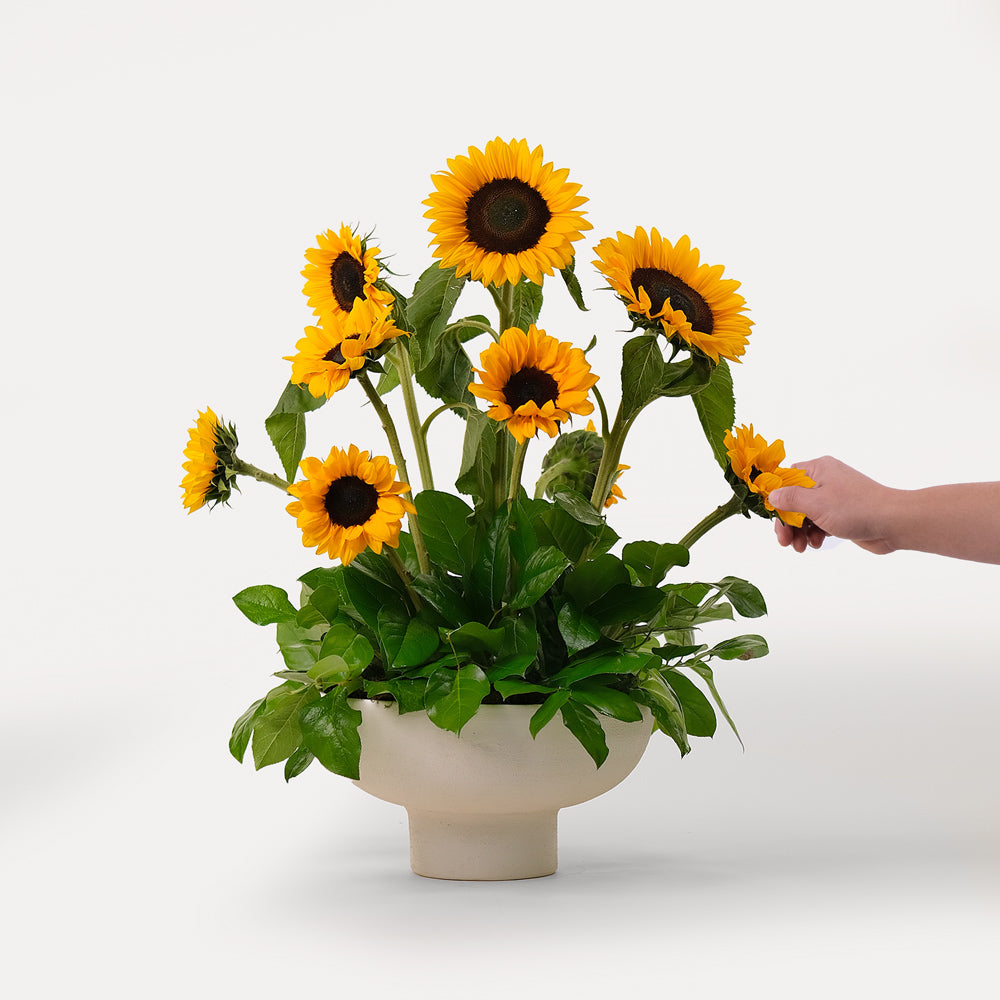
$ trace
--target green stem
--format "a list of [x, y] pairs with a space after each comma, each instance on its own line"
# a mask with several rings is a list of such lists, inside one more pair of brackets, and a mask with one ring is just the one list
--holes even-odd
[[606, 406], [602, 396], [596, 385], [590, 389], [597, 401], [602, 420], [602, 428], [601, 433], [602, 437], [607, 437], [609, 430], [609, 421]]
[[739, 497], [734, 495], [727, 503], [721, 505], [703, 519], [682, 538], [679, 544], [689, 549], [694, 543], [710, 530], [730, 517], [741, 512], [743, 504]]
[[231, 468], [238, 475], [246, 476], [261, 482], [267, 483], [280, 489], [285, 492], [291, 484], [278, 476], [262, 470], [234, 456]]
[[544, 498], [545, 492], [551, 482], [560, 476], [565, 472], [574, 468], [577, 464], [577, 460], [573, 459], [561, 459], [548, 468], [539, 478], [536, 483], [534, 495], [534, 499], [540, 499]]
[[621, 407], [619, 407], [614, 424], [606, 437], [601, 462], [599, 466], [591, 499], [591, 504], [597, 512], [601, 513], [615, 479], [626, 436], [637, 414], [625, 419], [622, 418]]
[[438, 416], [447, 411], [460, 408], [470, 411], [476, 410], [476, 407], [466, 403], [457, 402], [443, 404], [430, 413], [421, 426], [420, 432], [425, 438], [429, 430], [431, 424]]
[[423, 490], [434, 489], [433, 473], [425, 437], [423, 433], [413, 385], [413, 374], [408, 345], [401, 343], [394, 346], [391, 357], [396, 365], [414, 446], [416, 451]]
[[389, 563], [403, 584], [410, 599], [415, 611], [419, 612], [422, 606], [422, 603], [418, 594], [411, 588], [411, 579], [410, 575], [398, 554], [395, 550], [387, 546], [383, 546], [383, 551], [386, 556]]
[[[398, 471], [406, 483], [410, 482], [405, 460], [393, 420], [387, 406], [378, 394], [365, 371], [362, 369], [357, 372], [355, 377], [361, 385], [377, 413], [389, 443]], [[410, 513], [407, 517], [421, 573], [430, 573], [430, 564], [417, 515]], [[413, 492], [411, 487], [410, 492], [411, 500]]]
[[521, 479], [525, 457], [530, 438], [526, 438], [523, 442], [518, 443], [514, 455], [509, 487], [508, 493], [507, 497], [508, 501], [513, 501], [517, 496], [518, 490], [521, 484]]

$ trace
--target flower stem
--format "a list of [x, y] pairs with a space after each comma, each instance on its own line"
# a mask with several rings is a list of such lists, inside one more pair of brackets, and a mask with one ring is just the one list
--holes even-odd
[[516, 497], [520, 486], [523, 467], [526, 453], [530, 438], [525, 438], [523, 442], [518, 443], [514, 455], [509, 488], [507, 497], [508, 501], [513, 501]]
[[[388, 408], [380, 396], [363, 369], [360, 369], [355, 376], [378, 414], [399, 472], [405, 482], [409, 485], [409, 477], [395, 426]], [[408, 521], [421, 573], [430, 573], [430, 566], [426, 548], [419, 525], [417, 514], [409, 513]], [[409, 491], [412, 499], [412, 486]]]
[[734, 495], [727, 503], [721, 505], [703, 519], [682, 538], [679, 544], [689, 549], [694, 543], [710, 530], [730, 517], [741, 512], [743, 504], [740, 498]]
[[397, 369], [414, 446], [416, 451], [421, 480], [423, 489], [434, 489], [433, 472], [417, 406], [413, 383], [413, 374], [408, 346], [399, 342], [392, 351], [392, 357]]
[[387, 546], [383, 546], [383, 551], [386, 556], [389, 563], [403, 584], [409, 597], [415, 611], [420, 611], [422, 604], [420, 598], [412, 588], [410, 575], [397, 552], [393, 549]]
[[238, 475], [246, 476], [274, 486], [285, 492], [291, 484], [278, 476], [262, 470], [234, 456], [231, 468]]
[[620, 406], [610, 432], [605, 439], [604, 447], [591, 498], [591, 505], [600, 513], [613, 485], [626, 436], [636, 416], [623, 420]]

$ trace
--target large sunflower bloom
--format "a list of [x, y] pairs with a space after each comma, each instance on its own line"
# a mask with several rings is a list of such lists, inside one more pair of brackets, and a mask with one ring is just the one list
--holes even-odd
[[343, 224], [336, 235], [331, 229], [317, 236], [318, 247], [306, 249], [305, 255], [309, 263], [300, 274], [307, 279], [303, 291], [308, 297], [308, 304], [325, 324], [330, 317], [352, 312], [357, 301], [369, 301], [378, 307], [387, 308], [395, 299], [391, 293], [374, 285], [380, 275], [379, 247], [370, 247], [347, 226]]
[[786, 486], [814, 487], [814, 482], [803, 470], [780, 467], [785, 458], [784, 444], [780, 439], [770, 443], [755, 433], [752, 425], [736, 428], [735, 434], [727, 430], [724, 440], [733, 474], [746, 485], [751, 492], [759, 496], [766, 510], [777, 514], [783, 522], [794, 527], [802, 527], [804, 517], [802, 513], [776, 509], [769, 501], [768, 497], [771, 491]]
[[567, 266], [574, 257], [572, 243], [582, 238], [582, 232], [592, 228], [578, 208], [588, 200], [577, 193], [581, 185], [567, 182], [568, 169], [554, 170], [552, 163], [544, 163], [541, 145], [530, 151], [525, 139], [503, 142], [499, 137], [487, 143], [484, 151], [470, 146], [468, 156], [460, 155], [447, 161], [449, 170], [437, 172], [431, 178], [437, 189], [423, 202], [430, 207], [424, 217], [431, 219], [433, 256], [441, 259], [441, 267], [455, 267], [458, 277], [468, 274], [485, 285], [519, 282], [523, 276], [540, 285], [543, 277]]
[[380, 553], [383, 543], [393, 548], [398, 547], [402, 516], [415, 511], [413, 504], [399, 494], [410, 491], [408, 484], [395, 481], [396, 468], [383, 456], [373, 457], [351, 444], [346, 452], [334, 446], [325, 462], [311, 456], [299, 464], [305, 479], [290, 486], [287, 491], [298, 499], [287, 505], [286, 510], [295, 517], [303, 536], [303, 544], [347, 565], [366, 547]]
[[589, 390], [599, 379], [592, 372], [582, 350], [566, 342], [559, 342], [531, 324], [527, 332], [515, 327], [504, 331], [499, 340], [481, 353], [480, 362], [483, 370], [475, 369], [483, 384], [473, 382], [468, 387], [472, 394], [489, 402], [488, 416], [496, 420], [503, 420], [519, 444], [543, 430], [552, 438], [557, 433], [559, 424], [573, 414], [587, 415], [593, 411], [593, 404], [587, 399]]
[[292, 362], [291, 382], [297, 385], [306, 385], [312, 395], [318, 398], [321, 394], [330, 397], [346, 386], [351, 376], [363, 367], [367, 359], [366, 352], [376, 349], [389, 339], [403, 332], [392, 322], [389, 309], [379, 308], [369, 300], [357, 302], [352, 313], [331, 316], [322, 327], [306, 327], [305, 336], [296, 343], [297, 354], [283, 358]]
[[616, 239], [606, 238], [594, 248], [599, 258], [594, 264], [608, 280], [612, 289], [622, 300], [631, 314], [646, 325], [658, 322], [668, 338], [679, 338], [688, 346], [698, 349], [718, 364], [720, 356], [737, 362], [745, 352], [752, 323], [745, 313], [745, 299], [735, 291], [741, 286], [738, 281], [722, 278], [724, 266], [699, 264], [699, 250], [691, 246], [689, 237], [685, 235], [674, 244], [662, 238], [654, 227], [649, 235], [639, 226], [632, 237], [619, 231]]
[[203, 412], [199, 411], [194, 427], [188, 430], [189, 439], [183, 453], [186, 459], [182, 466], [186, 473], [180, 485], [184, 493], [182, 499], [183, 506], [191, 513], [208, 503], [212, 506], [227, 501], [235, 484], [234, 479], [235, 475], [229, 467], [235, 455], [237, 440], [235, 428], [222, 423], [210, 407]]

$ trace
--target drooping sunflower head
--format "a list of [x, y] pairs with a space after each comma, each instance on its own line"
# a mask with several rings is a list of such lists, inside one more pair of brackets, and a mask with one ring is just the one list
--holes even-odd
[[366, 547], [380, 553], [383, 543], [393, 548], [398, 546], [403, 513], [414, 513], [413, 504], [401, 494], [409, 491], [409, 485], [395, 480], [396, 468], [383, 456], [372, 457], [352, 444], [346, 452], [334, 446], [325, 461], [308, 457], [299, 464], [305, 479], [290, 486], [288, 492], [298, 498], [286, 506], [302, 532], [304, 545], [347, 565]]
[[524, 139], [505, 142], [498, 137], [487, 143], [483, 151], [471, 146], [467, 154], [447, 160], [448, 170], [431, 175], [436, 189], [423, 203], [429, 207], [424, 217], [431, 219], [433, 256], [441, 258], [441, 267], [455, 267], [458, 277], [466, 275], [486, 285], [519, 282], [523, 276], [540, 285], [543, 277], [567, 266], [574, 258], [573, 242], [582, 238], [583, 231], [592, 228], [579, 208], [588, 200], [578, 194], [581, 185], [567, 182], [568, 169], [555, 170], [552, 163], [544, 163], [541, 145], [531, 150]]
[[472, 394], [489, 402], [488, 416], [504, 422], [519, 444], [543, 430], [551, 437], [557, 433], [560, 423], [573, 414], [587, 415], [594, 409], [587, 396], [599, 377], [593, 374], [582, 350], [567, 342], [560, 342], [531, 324], [527, 332], [515, 327], [503, 332], [498, 341], [481, 353], [482, 370], [474, 369], [482, 382], [468, 385]]
[[727, 430], [724, 440], [730, 462], [727, 476], [740, 495], [744, 495], [746, 508], [764, 517], [778, 516], [783, 522], [794, 527], [801, 527], [804, 519], [803, 513], [776, 509], [768, 500], [770, 492], [784, 486], [812, 487], [816, 483], [800, 469], [780, 467], [785, 458], [784, 444], [780, 439], [770, 443], [755, 433], [752, 425], [736, 428], [734, 433]]
[[745, 299], [735, 291], [741, 286], [738, 281], [722, 278], [724, 267], [699, 264], [700, 253], [685, 235], [674, 244], [663, 239], [654, 227], [649, 234], [639, 226], [631, 237], [619, 231], [616, 238], [605, 238], [594, 248], [599, 259], [593, 262], [625, 304], [636, 325], [661, 329], [674, 343], [701, 351], [717, 364], [721, 357], [737, 362], [745, 352], [752, 323], [745, 313]]
[[308, 304], [324, 324], [333, 316], [351, 313], [358, 301], [367, 301], [379, 307], [386, 308], [392, 304], [394, 297], [389, 291], [376, 285], [380, 275], [379, 248], [368, 246], [367, 240], [357, 236], [347, 225], [342, 225], [338, 234], [330, 230], [317, 236], [318, 246], [307, 249], [305, 255], [309, 262], [301, 274], [307, 279], [303, 289], [308, 298]]
[[222, 423], [210, 407], [206, 407], [204, 412], [199, 411], [194, 427], [188, 430], [189, 439], [183, 453], [187, 460], [183, 464], [185, 475], [180, 485], [183, 492], [182, 503], [189, 513], [199, 509], [207, 503], [211, 507], [228, 501], [233, 489], [237, 489], [233, 464], [238, 443], [234, 426]]
[[330, 316], [323, 326], [305, 328], [305, 336], [296, 343], [297, 354], [283, 358], [292, 362], [291, 382], [298, 385], [306, 385], [312, 395], [317, 398], [321, 395], [331, 397], [346, 386], [350, 378], [363, 367], [372, 353], [376, 353], [389, 340], [402, 332], [392, 321], [389, 309], [379, 307], [370, 301], [358, 301], [352, 313]]

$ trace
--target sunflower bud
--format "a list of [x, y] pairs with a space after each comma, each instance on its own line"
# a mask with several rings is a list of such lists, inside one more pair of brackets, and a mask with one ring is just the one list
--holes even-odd
[[604, 439], [591, 429], [563, 433], [542, 459], [542, 474], [536, 487], [536, 496], [546, 495], [551, 499], [559, 492], [569, 489], [589, 497], [593, 490], [604, 449]]

